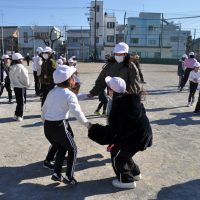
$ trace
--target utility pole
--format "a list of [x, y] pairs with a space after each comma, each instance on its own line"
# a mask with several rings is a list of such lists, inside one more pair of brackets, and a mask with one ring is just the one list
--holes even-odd
[[124, 14], [124, 42], [126, 42], [125, 32], [126, 30], [126, 11]]
[[162, 58], [162, 53], [163, 39], [163, 25], [164, 19], [163, 14], [162, 12], [161, 21], [161, 26], [160, 39], [160, 58]]
[[2, 40], [2, 56], [4, 53], [4, 37], [3, 24], [3, 13], [1, 13], [2, 21], [1, 31], [2, 33], [1, 32]]
[[94, 61], [96, 61], [97, 57], [97, 52], [96, 39], [96, 27], [97, 29], [96, 24], [96, 10], [97, 12], [96, 8], [97, 4], [96, 6], [97, 2], [96, 0], [95, 0], [94, 13]]

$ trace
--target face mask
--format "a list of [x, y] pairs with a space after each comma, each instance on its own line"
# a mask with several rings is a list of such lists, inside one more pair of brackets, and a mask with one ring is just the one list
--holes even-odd
[[115, 56], [115, 60], [119, 63], [123, 62], [125, 57], [126, 56]]
[[49, 57], [49, 54], [45, 54], [47, 53], [43, 54], [43, 57], [46, 61]]

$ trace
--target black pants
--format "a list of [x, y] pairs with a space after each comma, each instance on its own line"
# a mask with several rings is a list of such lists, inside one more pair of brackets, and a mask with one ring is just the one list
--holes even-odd
[[189, 93], [188, 102], [190, 102], [194, 103], [195, 94], [197, 89], [198, 83], [195, 83], [191, 81], [189, 81]]
[[48, 84], [50, 85], [45, 84], [41, 84], [41, 88], [42, 96], [41, 106], [43, 106], [43, 105], [50, 90], [54, 88], [54, 84]]
[[184, 73], [183, 79], [182, 79], [180, 87], [183, 88], [187, 82], [190, 72], [194, 69], [188, 68], [187, 67]]
[[77, 148], [75, 142], [73, 138], [73, 133], [69, 131], [71, 130], [71, 129], [67, 120], [55, 121], [49, 121], [45, 120], [44, 126], [44, 130], [45, 134], [46, 137], [53, 147], [57, 149], [54, 173], [61, 174], [62, 167], [64, 160], [66, 152], [68, 151], [67, 163], [66, 176], [69, 178], [73, 177], [75, 166], [76, 159], [77, 155]]
[[1, 86], [0, 95], [1, 96], [3, 92], [4, 88], [5, 87], [8, 93], [8, 97], [10, 102], [12, 99], [12, 92], [10, 84], [10, 80], [8, 76], [5, 78], [5, 85], [3, 86]]
[[199, 95], [197, 103], [195, 108], [195, 112], [199, 112], [200, 110], [200, 92], [199, 90]]
[[35, 84], [35, 91], [36, 95], [39, 95], [40, 94], [40, 90], [39, 77], [37, 75], [37, 71], [33, 71], [34, 80]]
[[26, 97], [25, 99], [26, 93], [26, 88], [14, 88], [14, 91], [17, 105], [16, 107], [15, 114], [16, 116], [23, 117], [24, 104], [26, 101]]
[[111, 151], [111, 156], [112, 166], [115, 173], [119, 181], [125, 183], [134, 182], [134, 176], [136, 176], [140, 174], [140, 170], [138, 165], [134, 162], [132, 158], [135, 155], [136, 151], [135, 153], [131, 153], [121, 150], [115, 146], [114, 147]]

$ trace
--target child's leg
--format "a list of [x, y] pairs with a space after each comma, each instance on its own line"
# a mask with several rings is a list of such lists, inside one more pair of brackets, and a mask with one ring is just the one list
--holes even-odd
[[56, 146], [51, 145], [49, 148], [48, 153], [45, 159], [45, 160], [51, 162], [49, 161], [53, 161], [56, 154], [57, 150]]
[[123, 183], [127, 183], [134, 182], [134, 177], [135, 173], [136, 175], [140, 174], [139, 168], [137, 167], [134, 168], [135, 169], [139, 170], [137, 171], [135, 171], [133, 176], [132, 169], [133, 171], [133, 167], [133, 166], [130, 167], [128, 163], [130, 158], [132, 158], [133, 154], [131, 153], [126, 152], [119, 149], [115, 147], [111, 150], [111, 156], [112, 166], [114, 170], [118, 180]]
[[134, 176], [136, 176], [140, 174], [140, 170], [138, 165], [134, 162], [132, 158], [130, 158], [127, 162], [130, 168], [133, 175]]
[[100, 102], [96, 110], [96, 112], [99, 112], [100, 110], [103, 105], [103, 104], [104, 103]]
[[195, 111], [193, 112], [198, 113], [200, 110], [200, 92], [199, 90], [199, 95], [198, 99], [195, 109]]

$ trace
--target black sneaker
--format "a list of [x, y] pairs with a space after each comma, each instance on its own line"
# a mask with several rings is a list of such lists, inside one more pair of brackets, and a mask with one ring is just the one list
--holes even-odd
[[70, 185], [71, 184], [72, 185], [76, 185], [78, 183], [77, 180], [73, 177], [69, 179], [66, 175], [64, 178], [63, 176], [63, 183]]
[[50, 170], [54, 170], [55, 164], [54, 164], [50, 161], [45, 160], [43, 164], [43, 167], [49, 169]]
[[60, 181], [62, 181], [62, 177], [61, 174], [59, 175], [56, 173], [54, 173], [51, 178], [51, 180], [56, 181], [62, 182]]

